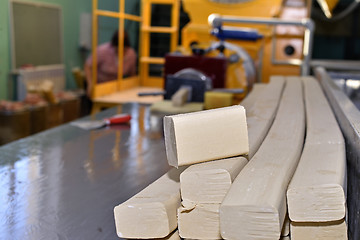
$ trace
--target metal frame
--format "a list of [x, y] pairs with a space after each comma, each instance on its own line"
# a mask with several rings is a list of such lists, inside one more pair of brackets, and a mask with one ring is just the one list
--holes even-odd
[[[140, 32], [141, 32], [140, 48], [140, 63], [139, 61], [140, 69], [140, 81], [142, 86], [154, 86], [162, 88], [164, 83], [162, 77], [149, 76], [149, 68], [150, 64], [158, 64], [162, 65], [165, 61], [165, 57], [155, 57], [150, 55], [150, 47], [151, 33], [166, 33], [170, 35], [170, 52], [175, 51], [177, 46], [179, 25], [180, 4], [180, 0], [141, 0], [142, 7], [141, 12], [143, 19]], [[171, 9], [170, 14], [171, 14], [170, 25], [169, 27], [157, 26], [152, 26], [151, 22], [152, 8], [152, 4], [167, 5], [171, 5]]]
[[348, 172], [347, 171], [348, 179], [347, 186], [348, 230], [349, 240], [355, 240], [360, 239], [360, 230], [359, 226], [360, 220], [360, 204], [359, 200], [360, 196], [360, 121], [360, 112], [356, 107], [341, 89], [339, 89], [323, 67], [314, 68], [316, 77], [320, 80], [323, 89], [326, 95], [339, 124], [345, 139], [346, 145], [347, 168]]
[[326, 69], [331, 70], [335, 70], [354, 71], [360, 71], [360, 61], [356, 60], [312, 60], [311, 62], [311, 66], [314, 67], [323, 67]]
[[224, 22], [231, 23], [244, 23], [249, 24], [272, 25], [274, 26], [279, 25], [284, 25], [301, 26], [305, 28], [303, 50], [304, 60], [295, 59], [291, 59], [284, 61], [279, 61], [275, 59], [275, 40], [272, 41], [272, 58], [271, 60], [273, 64], [282, 65], [290, 65], [301, 66], [301, 74], [304, 76], [309, 75], [310, 71], [311, 52], [312, 52], [313, 41], [315, 26], [312, 20], [307, 18], [298, 21], [292, 20], [285, 20], [265, 18], [245, 18], [233, 16], [223, 16], [216, 14], [211, 14], [208, 18], [208, 22], [212, 27], [217, 28], [221, 26]]
[[60, 27], [59, 25], [60, 29], [61, 41], [60, 39], [61, 45], [59, 50], [60, 52], [61, 60], [61, 64], [64, 64], [64, 38], [63, 34], [64, 32], [63, 15], [63, 11], [61, 6], [56, 4], [47, 3], [39, 2], [32, 2], [20, 0], [9, 0], [9, 15], [10, 21], [11, 49], [11, 64], [12, 64], [11, 68], [15, 71], [16, 61], [15, 39], [14, 26], [13, 5], [13, 3], [18, 3], [42, 7], [54, 8], [59, 9], [60, 13], [60, 23], [59, 21]]

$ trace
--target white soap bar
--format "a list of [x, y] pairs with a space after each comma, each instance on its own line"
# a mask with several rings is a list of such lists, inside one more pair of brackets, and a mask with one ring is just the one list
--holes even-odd
[[225, 159], [196, 164], [189, 167], [180, 175], [181, 194], [182, 200], [197, 203], [216, 203], [220, 204], [228, 191], [233, 181], [243, 167], [247, 164], [248, 160], [243, 157], [235, 157], [233, 158]]
[[220, 204], [193, 204], [182, 202], [188, 206], [183, 206], [179, 208], [178, 213], [178, 227], [181, 238], [202, 239], [221, 239], [220, 233], [219, 218], [219, 210]]
[[287, 196], [290, 220], [297, 222], [314, 222], [335, 221], [345, 218], [345, 204], [346, 200], [345, 196], [346, 180], [346, 157], [344, 141], [340, 130], [322, 91], [317, 82], [313, 79], [308, 78], [304, 80], [307, 120], [307, 129], [306, 140], [303, 152], [296, 171], [289, 185], [287, 192]]
[[115, 207], [114, 212], [117, 235], [122, 238], [136, 238], [140, 239], [157, 238], [164, 238], [177, 228], [177, 210], [180, 205], [180, 181], [179, 177], [184, 168], [171, 170], [153, 183], [137, 194], [125, 202]]
[[258, 96], [252, 107], [247, 111], [247, 119], [249, 139], [249, 159], [251, 159], [259, 148], [270, 128], [272, 124], [276, 114], [285, 83], [284, 77], [277, 76], [279, 77], [272, 77], [269, 84], [265, 88]]
[[225, 158], [247, 154], [249, 150], [247, 126], [246, 122], [245, 109], [240, 105], [192, 113], [169, 116], [164, 117], [164, 127], [166, 151], [169, 165], [177, 167], [184, 165], [188, 165], [218, 159]]
[[255, 155], [243, 169], [233, 183], [220, 208], [220, 224], [222, 237], [226, 239], [279, 239], [286, 212], [286, 192], [287, 186], [296, 168], [301, 152], [304, 139], [305, 123], [305, 118], [302, 93], [302, 84], [299, 78], [287, 78], [286, 84], [277, 115], [271, 128], [264, 141]]
[[347, 227], [344, 219], [339, 221], [331, 222], [307, 223], [299, 223], [291, 222], [290, 230], [291, 232], [291, 240], [311, 240], [309, 239], [316, 240], [348, 240], [347, 233]]

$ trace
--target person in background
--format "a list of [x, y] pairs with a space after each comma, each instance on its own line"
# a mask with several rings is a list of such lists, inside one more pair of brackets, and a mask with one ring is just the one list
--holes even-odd
[[[118, 79], [118, 30], [113, 35], [111, 42], [103, 43], [97, 47], [97, 82], [101, 83]], [[128, 34], [124, 31], [124, 44], [123, 67], [123, 77], [132, 76], [136, 74], [136, 62], [137, 56], [135, 51], [130, 45]], [[92, 88], [92, 56], [90, 55], [86, 61], [84, 68], [85, 71], [87, 87], [86, 86], [88, 96], [90, 96]]]

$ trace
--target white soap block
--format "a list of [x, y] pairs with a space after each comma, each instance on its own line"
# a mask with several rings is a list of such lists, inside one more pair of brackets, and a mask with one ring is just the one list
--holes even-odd
[[238, 105], [224, 108], [215, 109], [192, 113], [169, 116], [164, 117], [164, 127], [166, 151], [169, 165], [177, 167], [184, 165], [189, 165], [197, 163], [247, 154], [249, 150], [247, 126], [244, 107]]
[[267, 134], [274, 120], [282, 94], [284, 88], [285, 82], [284, 77], [277, 76], [279, 77], [272, 77], [270, 82], [265, 88], [258, 96], [252, 107], [247, 111], [247, 117], [249, 140], [249, 159], [251, 159], [259, 148]]
[[196, 164], [189, 167], [180, 175], [181, 195], [182, 199], [185, 201], [197, 203], [216, 203], [220, 204], [228, 191], [234, 179], [248, 162], [247, 158], [241, 157], [235, 157], [233, 158], [225, 159]]
[[344, 142], [342, 135], [335, 118], [318, 83], [312, 78], [304, 78], [307, 122], [307, 129], [306, 140], [303, 152], [296, 171], [288, 187], [287, 196], [290, 220], [297, 222], [314, 222], [335, 221], [345, 218], [345, 204], [346, 200], [345, 196], [346, 182], [346, 156]]
[[305, 122], [305, 118], [302, 93], [302, 84], [299, 78], [288, 78], [286, 84], [277, 115], [271, 128], [264, 141], [255, 155], [243, 169], [236, 178], [221, 205], [220, 212], [220, 218], [221, 234], [224, 239], [279, 239], [286, 212], [286, 189], [295, 170], [300, 156], [304, 140]]
[[308, 223], [299, 223], [291, 222], [290, 230], [291, 232], [291, 240], [348, 240], [347, 233], [347, 228], [345, 220], [338, 220], [340, 221], [330, 222]]
[[117, 235], [122, 238], [136, 238], [140, 239], [157, 238], [163, 238], [167, 236], [177, 228], [177, 210], [180, 205], [180, 173], [185, 169], [183, 168], [171, 170], [153, 183], [137, 194], [125, 202], [115, 207], [114, 212]]
[[183, 202], [183, 206], [180, 207], [178, 211], [178, 227], [181, 238], [202, 239], [221, 239], [220, 233], [219, 218], [219, 210], [220, 204], [194, 204]]

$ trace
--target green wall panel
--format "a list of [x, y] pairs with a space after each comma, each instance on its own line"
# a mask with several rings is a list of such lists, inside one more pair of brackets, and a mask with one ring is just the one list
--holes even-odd
[[[73, 67], [80, 67], [82, 68], [88, 54], [79, 50], [79, 39], [80, 17], [81, 13], [91, 13], [92, 9], [92, 0], [31, 0], [28, 2], [38, 2], [54, 4], [58, 5], [62, 7], [63, 23], [64, 62], [66, 69], [66, 85], [68, 89], [75, 88], [75, 83], [71, 71]], [[9, 72], [11, 71], [10, 36], [9, 9], [9, 0], [0, 0], [0, 99], [6, 99], [8, 96], [8, 85], [7, 87]], [[104, 19], [100, 25], [100, 30], [99, 43], [104, 42], [110, 39], [114, 30], [118, 27], [116, 19]], [[139, 25], [131, 21], [126, 21], [125, 26], [130, 36], [132, 46], [137, 46], [138, 42], [138, 31]], [[127, 0], [125, 12], [139, 15], [140, 9], [140, 0]], [[108, 10], [117, 11], [118, 9], [118, 0], [100, 0], [100, 8]]]
[[0, 3], [0, 99], [6, 99], [7, 97], [7, 89], [8, 75], [10, 67], [10, 54], [9, 35], [8, 22], [9, 24], [8, 5], [8, 1], [1, 0]]

